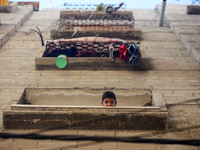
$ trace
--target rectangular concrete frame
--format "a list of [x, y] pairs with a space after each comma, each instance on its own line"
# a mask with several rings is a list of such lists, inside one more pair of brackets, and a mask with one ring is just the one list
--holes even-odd
[[100, 58], [102, 57], [69, 57], [69, 63], [66, 67], [61, 69], [57, 67], [55, 63], [56, 59], [56, 57], [43, 57], [44, 49], [45, 48], [41, 48], [39, 54], [37, 55], [39, 56], [35, 58], [35, 69], [38, 70], [148, 70], [149, 68], [149, 59], [147, 53], [143, 50], [142, 49], [140, 50], [141, 54], [141, 59], [135, 61], [133, 65], [131, 67], [130, 65], [128, 62], [128, 61], [121, 60], [120, 58], [115, 58], [114, 61], [111, 61], [110, 58], [106, 57]]
[[[120, 38], [126, 40], [130, 39], [137, 40], [141, 40], [142, 38], [142, 32], [141, 30], [125, 31], [109, 31], [104, 31], [96, 30], [86, 31], [82, 30], [84, 31], [78, 31], [73, 37], [73, 38], [80, 37], [96, 36], [112, 38]], [[76, 19], [76, 16], [82, 16], [84, 17], [89, 16], [92, 14], [93, 14], [91, 17], [90, 19], [94, 19], [92, 17], [97, 16], [98, 16], [102, 17], [106, 15], [112, 18], [114, 18], [118, 16], [127, 16], [131, 18], [133, 18], [133, 12], [131, 11], [121, 12], [123, 11], [118, 12], [114, 12], [110, 14], [109, 14], [105, 12], [94, 12], [94, 15], [92, 11], [88, 11], [83, 13], [79, 11], [61, 11], [60, 14], [60, 19], [68, 18], [66, 17], [69, 16], [74, 16]], [[65, 39], [72, 38], [72, 36], [74, 33], [74, 31], [62, 31], [55, 29], [51, 30], [50, 31], [50, 36], [52, 39], [56, 39], [65, 38]]]
[[196, 5], [188, 5], [187, 8], [187, 14], [196, 15], [200, 15], [200, 6]]
[[[152, 99], [154, 106], [150, 107], [144, 107], [118, 106], [114, 107], [90, 106], [91, 107], [83, 106], [59, 106], [37, 105], [21, 105], [16, 104], [11, 106], [11, 110], [3, 112], [3, 124], [5, 129], [76, 129], [107, 130], [168, 130], [168, 113], [161, 95], [157, 95]], [[22, 100], [25, 94], [26, 89], [25, 89], [20, 99]]]
[[8, 2], [8, 5], [0, 5], [0, 13], [13, 13], [17, 11], [18, 9], [18, 2]]

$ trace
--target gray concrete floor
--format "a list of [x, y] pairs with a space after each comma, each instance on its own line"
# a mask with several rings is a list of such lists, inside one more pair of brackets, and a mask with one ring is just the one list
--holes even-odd
[[[10, 14], [0, 14], [1, 22], [15, 25], [17, 31], [10, 36], [8, 41], [4, 43], [0, 50], [0, 121], [1, 133], [25, 134], [32, 133], [40, 135], [48, 135], [53, 136], [57, 135], [60, 137], [49, 137], [46, 139], [30, 139], [34, 136], [22, 136], [19, 138], [13, 137], [4, 139], [0, 139], [0, 149], [24, 150], [45, 149], [96, 149], [100, 150], [123, 149], [145, 150], [143, 149], [162, 150], [200, 150], [200, 108], [199, 110], [200, 102], [200, 67], [197, 60], [188, 48], [191, 42], [187, 40], [189, 35], [183, 36], [187, 33], [178, 34], [173, 27], [179, 26], [183, 24], [190, 26], [189, 21], [195, 24], [196, 20], [200, 20], [200, 16], [190, 16], [186, 15], [186, 6], [169, 5], [166, 10], [166, 14], [167, 20], [163, 27], [158, 27], [159, 14], [154, 10], [133, 10], [136, 21], [136, 28], [143, 30], [143, 39], [140, 46], [145, 49], [150, 59], [151, 69], [147, 71], [61, 71], [36, 71], [34, 66], [35, 62], [35, 58], [41, 45], [39, 36], [35, 33], [29, 31], [37, 26], [41, 29], [45, 39], [50, 39], [49, 31], [51, 28], [51, 23], [59, 18], [59, 10], [53, 10], [49, 9], [39, 12], [35, 12], [20, 26], [19, 22], [26, 16], [26, 7], [20, 8], [16, 13]], [[3, 129], [3, 111], [10, 109], [10, 105], [16, 103], [25, 87], [46, 88], [69, 88], [78, 87], [105, 88], [103, 87], [112, 88], [112, 87], [121, 88], [152, 89], [155, 96], [161, 96], [166, 103], [169, 114], [169, 130], [165, 132], [159, 131], [109, 131], [63, 130], [41, 131], [8, 131]], [[159, 143], [159, 140], [176, 140], [198, 140], [196, 145], [177, 144], [173, 144]], [[138, 143], [134, 140], [138, 138], [153, 140], [149, 143]], [[106, 137], [111, 140], [105, 141], [99, 141], [94, 137]], [[69, 135], [75, 136], [76, 140], [66, 140], [70, 137]], [[94, 138], [88, 139], [80, 139], [81, 136]], [[61, 134], [67, 139], [62, 139]], [[196, 44], [198, 46], [198, 40], [195, 40]], [[186, 40], [186, 44], [182, 43]]]

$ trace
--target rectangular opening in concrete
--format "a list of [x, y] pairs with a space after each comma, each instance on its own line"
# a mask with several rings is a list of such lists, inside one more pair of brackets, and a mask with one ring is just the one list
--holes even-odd
[[200, 15], [200, 6], [198, 5], [188, 5], [187, 8], [187, 14], [192, 15]]
[[[48, 129], [52, 128], [65, 129], [92, 129], [121, 130], [165, 130], [168, 128], [167, 121], [167, 117], [168, 115], [166, 107], [161, 105], [163, 101], [159, 96], [154, 97], [151, 90], [122, 89], [62, 89], [40, 89], [28, 88], [24, 90], [17, 104], [12, 105], [11, 110], [3, 112], [3, 121], [5, 129]], [[104, 92], [109, 90], [112, 91], [116, 94], [117, 102], [118, 102], [117, 106], [111, 106], [109, 107], [101, 106], [101, 97]]]
[[[32, 89], [29, 88], [25, 89], [23, 97], [21, 97], [17, 104], [30, 105], [49, 105], [74, 106], [99, 106], [101, 105], [101, 101], [102, 95], [106, 90], [100, 89], [52, 89]], [[152, 95], [151, 91], [147, 90], [112, 90], [115, 94], [116, 92], [117, 102], [118, 102], [117, 106], [144, 106], [142, 107], [148, 106], [152, 106]]]
[[[127, 60], [121, 60], [120, 58], [119, 49], [120, 45], [126, 44], [127, 50], [130, 45], [133, 45], [132, 42], [116, 38], [94, 37], [86, 37], [82, 38], [63, 39], [53, 40], [45, 40], [45, 47], [40, 49], [39, 55], [35, 60], [35, 66], [36, 70], [62, 70], [56, 66], [56, 59], [60, 54], [64, 54], [69, 58], [69, 62], [67, 66], [61, 69], [64, 70], [149, 70], [149, 60], [145, 51], [139, 48], [139, 44], [134, 43], [135, 47], [134, 54], [131, 54]], [[110, 55], [109, 48], [112, 43], [113, 47], [113, 62], [109, 57]], [[130, 64], [129, 58], [133, 55], [140, 57], [135, 57], [134, 62]], [[129, 50], [126, 51], [129, 55]]]
[[60, 14], [60, 20], [56, 22], [54, 27], [51, 29], [50, 34], [51, 38], [54, 39], [64, 38], [79, 37], [96, 36], [113, 38], [117, 37], [119, 38], [128, 39], [141, 40], [142, 38], [142, 31], [140, 30], [135, 29], [135, 20], [133, 16], [133, 12], [131, 11], [123, 11], [108, 13], [104, 11], [88, 11], [84, 12], [78, 11], [61, 11]]

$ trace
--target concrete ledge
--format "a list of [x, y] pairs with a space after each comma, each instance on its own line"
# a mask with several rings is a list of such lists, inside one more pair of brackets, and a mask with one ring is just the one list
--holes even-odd
[[187, 14], [191, 14], [189, 15], [194, 14], [195, 15], [200, 14], [200, 6], [196, 5], [191, 5], [187, 6]]
[[18, 9], [18, 2], [9, 2], [9, 4], [7, 5], [0, 5], [0, 13], [13, 13], [17, 11]]
[[[136, 30], [132, 31], [78, 31], [73, 37], [73, 38], [80, 37], [96, 36], [103, 37], [114, 38], [118, 38], [126, 40], [141, 40], [142, 38], [142, 31], [140, 30]], [[63, 38], [67, 39], [72, 38], [72, 36], [74, 33], [74, 31], [63, 31], [55, 30], [51, 30], [50, 33], [50, 37], [53, 39], [58, 39]]]
[[[159, 95], [152, 95], [152, 91], [149, 89], [107, 89], [103, 88], [98, 89], [84, 88], [26, 88], [22, 93], [17, 103], [11, 106], [11, 110], [3, 112], [3, 124], [5, 129], [49, 129], [53, 128], [64, 129], [76, 129], [105, 130], [168, 130], [168, 113], [163, 100]], [[99, 106], [100, 104], [102, 93], [108, 90], [112, 90], [116, 94], [118, 105], [116, 106], [107, 107]], [[80, 105], [83, 100], [85, 104]], [[56, 98], [56, 104], [54, 104]]]
[[[160, 107], [158, 106], [144, 106], [146, 107], [138, 106], [124, 106], [106, 107], [107, 108], [100, 106], [68, 106], [54, 105], [56, 106], [50, 105], [30, 105], [18, 104], [15, 104], [11, 105], [11, 110], [18, 111], [36, 111], [64, 111], [73, 113], [74, 112], [83, 113], [85, 112], [92, 113], [95, 111], [97, 111], [99, 113], [106, 113], [104, 112], [111, 113], [119, 113], [124, 112], [122, 113], [128, 112], [126, 113], [144, 112], [160, 112], [162, 111]], [[158, 105], [157, 103], [156, 105]]]
[[[141, 54], [141, 58], [138, 60], [134, 61], [133, 65], [131, 66], [128, 61], [124, 61], [119, 58], [115, 58], [114, 61], [111, 61], [110, 58], [106, 57], [69, 57], [69, 63], [65, 68], [61, 69], [57, 67], [55, 63], [56, 59], [56, 57], [42, 57], [43, 53], [41, 52], [39, 56], [41, 57], [35, 57], [35, 69], [38, 70], [148, 70], [149, 68], [149, 59], [145, 51], [144, 50], [140, 50]], [[44, 50], [42, 49], [41, 49], [42, 51]]]
[[149, 61], [148, 58], [141, 58], [140, 60], [136, 60], [133, 65], [131, 67], [127, 61], [120, 60], [120, 58], [117, 58], [113, 61], [112, 61], [108, 58], [92, 57], [94, 58], [88, 57], [70, 57], [69, 59], [69, 63], [65, 68], [61, 69], [57, 67], [55, 63], [56, 59], [57, 58], [51, 57], [46, 57], [38, 58], [38, 56], [35, 60], [35, 66], [36, 70], [148, 70], [149, 65]]
[[126, 113], [120, 112], [122, 113], [100, 113], [96, 112], [90, 113], [79, 113], [75, 112], [71, 113], [63, 111], [5, 111], [3, 117], [3, 124], [5, 129], [62, 129], [78, 129], [109, 130], [167, 130], [167, 112], [144, 112]]

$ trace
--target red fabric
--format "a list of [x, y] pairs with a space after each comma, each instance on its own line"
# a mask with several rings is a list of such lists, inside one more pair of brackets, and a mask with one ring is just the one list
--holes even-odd
[[125, 45], [121, 45], [119, 48], [119, 53], [121, 61], [122, 60], [127, 60], [128, 58], [126, 55], [127, 51], [127, 47]]
[[89, 50], [85, 49], [86, 50], [77, 50], [77, 54], [75, 54], [79, 57], [85, 57], [83, 56], [91, 57], [95, 57], [96, 55], [96, 54], [93, 50]]

